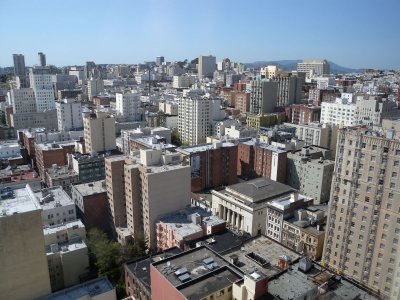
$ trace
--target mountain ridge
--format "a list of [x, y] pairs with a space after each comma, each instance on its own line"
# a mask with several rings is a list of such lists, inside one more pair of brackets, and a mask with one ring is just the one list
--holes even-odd
[[[289, 71], [296, 70], [297, 68], [297, 63], [301, 62], [303, 60], [297, 59], [293, 59], [295, 60], [284, 60], [262, 61], [257, 61], [250, 63], [245, 63], [246, 66], [250, 68], [256, 68], [258, 69], [264, 67], [268, 65], [275, 65], [285, 71]], [[342, 66], [328, 60], [330, 67], [331, 73], [335, 74], [346, 73], [357, 73], [364, 72], [365, 68], [351, 68]]]

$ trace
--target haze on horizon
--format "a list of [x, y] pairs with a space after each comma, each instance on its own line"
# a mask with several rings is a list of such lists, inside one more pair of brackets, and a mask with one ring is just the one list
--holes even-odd
[[12, 53], [24, 54], [27, 67], [37, 63], [37, 52], [45, 52], [48, 63], [59, 66], [70, 65], [82, 65], [86, 61], [94, 61], [99, 64], [106, 63], [136, 63], [152, 60], [160, 54], [168, 61], [192, 59], [200, 55], [214, 54], [218, 60], [228, 57], [234, 61], [247, 62], [292, 59], [327, 59], [345, 67], [400, 69], [400, 57], [398, 53], [400, 42], [398, 38], [400, 2], [396, 0], [378, 1], [352, 1], [338, 0], [328, 6], [316, 0], [301, 1], [293, 0], [274, 1], [250, 0], [245, 3], [225, 0], [217, 1], [210, 0], [195, 2], [180, 0], [163, 1], [159, 0], [139, 1], [122, 0], [117, 2], [105, 1], [52, 1], [48, 0], [34, 1], [25, 0], [16, 2], [11, 0], [0, 0], [0, 18], [3, 22], [0, 31], [2, 42], [0, 49], [0, 67], [12, 66]]

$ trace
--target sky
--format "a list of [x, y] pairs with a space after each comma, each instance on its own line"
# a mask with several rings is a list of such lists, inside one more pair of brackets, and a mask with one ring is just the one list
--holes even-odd
[[0, 67], [12, 66], [12, 53], [24, 53], [26, 66], [38, 64], [37, 52], [45, 52], [48, 64], [60, 66], [82, 65], [87, 61], [93, 61], [98, 64], [137, 63], [145, 61], [154, 61], [156, 56], [163, 55], [167, 61], [183, 60], [211, 54], [217, 57], [217, 62], [228, 56], [232, 61], [247, 62], [289, 59], [327, 59], [343, 66], [357, 68], [371, 68], [400, 69], [400, 0], [337, 0], [333, 1], [317, 0], [201, 0], [78, 0], [0, 0]]

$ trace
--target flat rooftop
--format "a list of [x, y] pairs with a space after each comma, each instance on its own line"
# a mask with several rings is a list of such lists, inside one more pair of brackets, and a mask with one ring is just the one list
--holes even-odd
[[182, 250], [176, 247], [174, 247], [163, 252], [143, 259], [127, 263], [125, 267], [127, 269], [143, 284], [150, 290], [151, 286], [150, 275], [150, 265], [155, 262], [161, 261], [161, 260], [169, 258], [177, 254], [182, 253]]
[[73, 170], [74, 169], [69, 169], [69, 167], [67, 166], [59, 166], [55, 167], [51, 167], [46, 169], [46, 172], [50, 178], [54, 179], [58, 178], [66, 178], [75, 176], [79, 176], [80, 175]]
[[[224, 266], [228, 265], [230, 264], [217, 254], [206, 247], [202, 246], [182, 253], [161, 261], [153, 263], [153, 267], [157, 269], [174, 287], [178, 287], [185, 283], [188, 283]], [[186, 274], [185, 278], [180, 277]]]
[[43, 229], [44, 236], [45, 235], [53, 234], [55, 233], [66, 230], [70, 228], [74, 228], [75, 226], [78, 228], [85, 228], [85, 227], [81, 220], [76, 220], [67, 223], [59, 224], [51, 226], [45, 226]]
[[75, 203], [74, 202], [63, 189], [62, 187], [51, 187], [53, 188], [49, 188], [38, 190], [39, 191], [34, 191], [34, 195], [41, 206], [43, 210], [50, 209], [60, 206], [74, 205]]
[[74, 184], [73, 189], [77, 191], [80, 195], [85, 196], [97, 194], [104, 193], [106, 192], [105, 183], [104, 179], [99, 181], [97, 181], [89, 183], [75, 185]]
[[[83, 299], [94, 297], [113, 290], [115, 289], [106, 277], [101, 277], [69, 288], [56, 292], [40, 298], [37, 300], [73, 300], [82, 298]], [[115, 296], [115, 290], [114, 293]]]
[[287, 151], [282, 149], [275, 146], [260, 142], [258, 142], [254, 139], [247, 141], [241, 143], [243, 144], [251, 146], [257, 146], [261, 148], [273, 151], [279, 154], [282, 153], [286, 153]]
[[249, 206], [255, 203], [260, 203], [273, 200], [274, 199], [288, 195], [294, 192], [295, 190], [289, 186], [269, 179], [263, 178], [259, 178], [228, 186], [224, 189], [217, 192], [234, 198], [244, 203]]
[[4, 199], [0, 200], [0, 218], [5, 217], [16, 214], [21, 213], [37, 210], [41, 210], [41, 207], [38, 202], [33, 199], [26, 188], [18, 189], [13, 190], [13, 196], [8, 199]]
[[[232, 250], [224, 253], [223, 256], [227, 261], [233, 255], [237, 255], [238, 259], [238, 263], [236, 265], [243, 273], [247, 273], [256, 270], [264, 274], [268, 277], [274, 276], [282, 271], [277, 265], [280, 258], [285, 255], [291, 258], [291, 262], [299, 258], [298, 254], [286, 248], [274, 241], [264, 236], [259, 236], [255, 238], [247, 241], [243, 245]], [[253, 253], [262, 258], [266, 261], [261, 265], [255, 260], [249, 257], [249, 253]]]
[[[208, 144], [205, 144], [192, 146], [181, 148], [176, 151], [178, 151], [182, 153], [190, 154], [194, 153], [201, 152], [218, 148], [220, 146], [216, 146], [212, 143]], [[218, 145], [219, 143], [221, 148], [229, 147], [233, 147], [236, 145], [230, 142], [217, 142]]]
[[43, 151], [47, 151], [56, 150], [62, 149], [63, 146], [71, 146], [75, 145], [75, 141], [74, 140], [70, 140], [68, 141], [59, 141], [55, 143], [53, 143], [49, 142], [36, 144], [38, 148], [39, 148]]
[[[329, 278], [335, 277], [335, 274], [325, 270], [317, 265], [315, 265], [306, 273], [304, 273], [298, 269], [299, 263], [295, 263], [285, 272], [276, 278], [270, 279], [268, 286], [268, 292], [276, 297], [280, 297], [280, 299], [302, 299], [308, 296], [307, 299], [320, 299], [318, 296], [318, 287]], [[331, 280], [326, 294], [324, 294], [322, 299], [341, 299], [345, 300], [358, 299], [378, 299], [343, 278], [339, 281]]]

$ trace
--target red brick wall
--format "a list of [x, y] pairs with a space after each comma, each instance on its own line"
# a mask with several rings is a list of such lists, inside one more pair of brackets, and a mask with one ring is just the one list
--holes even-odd
[[185, 297], [167, 280], [165, 278], [157, 269], [152, 266], [150, 266], [151, 289], [151, 300], [185, 300]]

